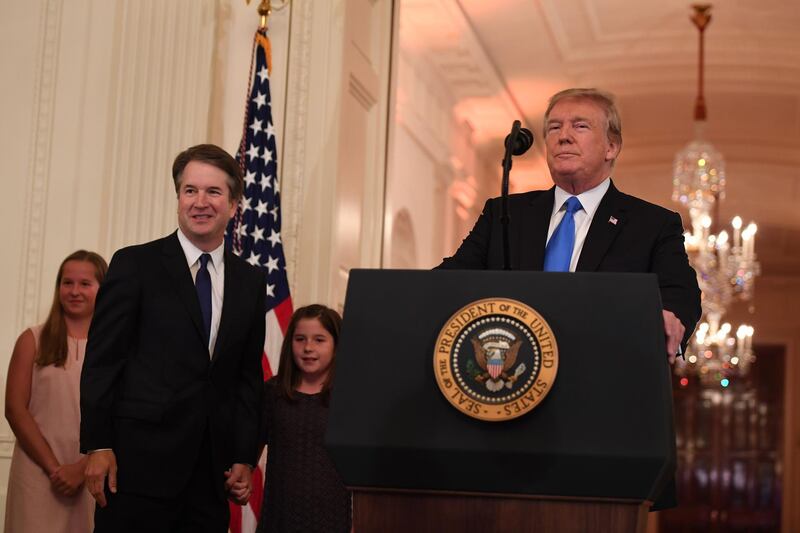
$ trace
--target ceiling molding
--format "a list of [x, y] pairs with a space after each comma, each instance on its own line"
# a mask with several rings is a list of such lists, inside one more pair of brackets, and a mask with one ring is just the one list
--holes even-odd
[[[400, 26], [401, 30], [400, 51], [412, 63], [423, 62], [428, 64], [458, 104], [453, 108], [457, 119], [468, 122], [474, 130], [476, 143], [499, 135], [499, 125], [507, 129], [512, 120], [524, 115], [508, 90], [505, 81], [456, 0], [404, 0], [400, 12]], [[411, 27], [414, 31], [403, 31]]]

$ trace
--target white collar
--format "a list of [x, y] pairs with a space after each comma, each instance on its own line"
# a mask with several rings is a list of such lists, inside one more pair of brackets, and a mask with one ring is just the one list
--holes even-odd
[[195, 264], [203, 253], [208, 253], [211, 257], [211, 262], [215, 269], [223, 264], [224, 256], [224, 241], [215, 249], [209, 252], [205, 252], [192, 243], [185, 235], [179, 227], [177, 231], [177, 236], [189, 267]]
[[[609, 177], [595, 187], [578, 195], [577, 196], [585, 212], [589, 218], [592, 218], [603, 197], [609, 188], [612, 179]], [[562, 209], [567, 199], [575, 195], [569, 193], [558, 186], [555, 186], [555, 192], [553, 214]]]

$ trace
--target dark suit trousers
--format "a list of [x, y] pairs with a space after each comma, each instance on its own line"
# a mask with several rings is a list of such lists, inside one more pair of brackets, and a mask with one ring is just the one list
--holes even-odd
[[[108, 504], [105, 508], [96, 507], [95, 516], [95, 533], [224, 533], [228, 532], [229, 512], [227, 501], [221, 499], [215, 487], [212, 467], [210, 438], [207, 431], [203, 440], [201, 452], [188, 484], [177, 498], [153, 498], [145, 495], [126, 493], [122, 486], [116, 495], [105, 491]], [[171, 483], [170, 472], [163, 472], [163, 483]], [[119, 465], [122, 469], [126, 465]]]

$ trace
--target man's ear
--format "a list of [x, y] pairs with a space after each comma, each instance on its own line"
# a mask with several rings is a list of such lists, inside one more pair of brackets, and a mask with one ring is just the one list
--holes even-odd
[[239, 201], [231, 198], [229, 201], [229, 218], [231, 218], [236, 214], [236, 210], [239, 203]]
[[618, 157], [621, 150], [621, 143], [612, 139], [608, 139], [608, 147], [606, 152], [605, 161], [613, 161]]

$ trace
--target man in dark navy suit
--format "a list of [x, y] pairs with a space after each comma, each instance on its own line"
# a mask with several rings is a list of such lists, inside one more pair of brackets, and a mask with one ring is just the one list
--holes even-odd
[[[684, 244], [682, 223], [679, 214], [621, 192], [612, 184], [611, 175], [622, 145], [621, 121], [612, 96], [595, 89], [567, 89], [552, 96], [545, 114], [544, 131], [548, 166], [555, 186], [547, 190], [511, 195], [509, 199], [511, 267], [518, 270], [657, 273], [661, 295], [666, 353], [672, 355], [682, 353], [701, 315], [700, 295], [695, 272], [689, 264]], [[445, 259], [438, 269], [503, 269], [503, 253], [500, 197], [488, 200], [476, 224], [453, 256]], [[653, 510], [676, 506], [674, 477], [653, 505]]]
[[[544, 131], [548, 166], [555, 186], [547, 190], [511, 195], [509, 199], [511, 260], [512, 268], [522, 270], [624, 272], [652, 272], [658, 274], [666, 336], [666, 352], [677, 354], [688, 340], [700, 316], [700, 294], [695, 273], [689, 264], [684, 247], [682, 223], [679, 214], [620, 192], [612, 183], [611, 174], [622, 145], [621, 121], [612, 96], [594, 89], [567, 89], [552, 96], [545, 117]], [[439, 269], [503, 269], [502, 230], [500, 222], [500, 197], [488, 200], [475, 226], [452, 257], [444, 259]], [[561, 261], [554, 257], [558, 244], [569, 249]], [[554, 236], [566, 234], [567, 222], [571, 238], [556, 244]]]
[[96, 532], [152, 531], [226, 532], [229, 518], [227, 498], [241, 504], [249, 498], [251, 465], [256, 465], [262, 384], [261, 360], [264, 337], [265, 278], [261, 272], [224, 248], [224, 231], [242, 195], [243, 181], [238, 164], [228, 153], [215, 145], [198, 145], [178, 154], [172, 168], [178, 203], [178, 230], [164, 238], [119, 250], [112, 259], [108, 274], [98, 295], [81, 378], [81, 449], [90, 456], [86, 471], [88, 489], [97, 501]]

